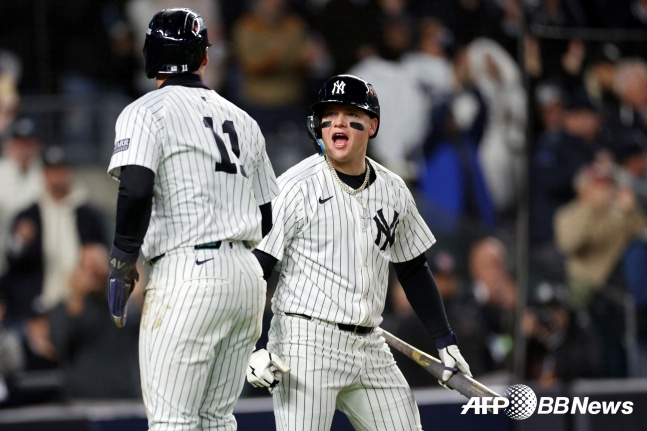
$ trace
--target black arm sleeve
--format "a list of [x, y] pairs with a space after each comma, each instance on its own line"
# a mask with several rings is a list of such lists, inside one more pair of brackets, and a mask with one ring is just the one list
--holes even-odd
[[271, 202], [267, 203], [259, 206], [260, 211], [262, 216], [262, 236], [264, 237], [271, 230], [272, 226], [272, 209]]
[[394, 268], [408, 300], [417, 316], [435, 340], [437, 346], [444, 344], [448, 336], [454, 341], [454, 336], [449, 324], [444, 307], [443, 301], [432, 273], [428, 266], [426, 256], [423, 254], [411, 260], [400, 263], [394, 263]]
[[130, 165], [121, 167], [119, 191], [118, 196], [114, 245], [121, 250], [128, 253], [133, 253], [139, 251], [149, 224], [152, 210], [152, 199], [155, 174], [149, 169], [141, 166]]
[[275, 266], [278, 261], [276, 258], [271, 255], [257, 249], [252, 252], [259, 262], [263, 270], [263, 276], [266, 281], [271, 277], [273, 270]]

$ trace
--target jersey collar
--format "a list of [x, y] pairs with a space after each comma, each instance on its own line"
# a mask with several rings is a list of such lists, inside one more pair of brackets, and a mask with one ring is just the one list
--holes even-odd
[[168, 78], [164, 82], [160, 87], [161, 88], [172, 85], [176, 85], [193, 88], [201, 88], [211, 90], [203, 81], [201, 76], [197, 74], [193, 73], [183, 73]]

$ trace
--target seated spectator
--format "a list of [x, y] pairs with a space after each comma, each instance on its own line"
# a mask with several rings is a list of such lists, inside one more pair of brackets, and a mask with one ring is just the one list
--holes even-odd
[[643, 213], [647, 215], [647, 134], [635, 129], [630, 129], [621, 134], [615, 136], [617, 140], [614, 153], [618, 171], [619, 181], [624, 182], [632, 188], [636, 196], [640, 208]]
[[512, 369], [512, 351], [514, 328], [514, 317], [517, 294], [516, 284], [508, 267], [507, 246], [499, 239], [491, 235], [478, 240], [471, 245], [468, 256], [469, 290], [480, 307], [483, 316], [484, 340], [488, 348], [489, 357], [488, 372], [508, 370]]
[[549, 276], [562, 278], [563, 257], [554, 245], [553, 216], [557, 208], [569, 202], [575, 195], [573, 187], [573, 179], [577, 171], [583, 166], [593, 162], [604, 153], [598, 139], [602, 119], [597, 109], [585, 94], [575, 94], [566, 99], [559, 132], [547, 132], [540, 137], [537, 147], [531, 156], [529, 186], [530, 224], [530, 250], [533, 257]]
[[[44, 167], [44, 191], [38, 200], [18, 214], [13, 221], [9, 243], [7, 272], [0, 281], [0, 296], [4, 296], [6, 307], [6, 325], [19, 330], [28, 348], [28, 358], [45, 360], [43, 367], [49, 368], [54, 359], [53, 350], [49, 344], [45, 313], [69, 294], [69, 278], [77, 263], [81, 245], [93, 243], [107, 244], [103, 214], [88, 202], [85, 191], [73, 183], [73, 171], [60, 147], [50, 147], [43, 153]], [[40, 367], [36, 365], [27, 369]]]
[[17, 213], [32, 203], [43, 193], [43, 177], [41, 156], [42, 148], [41, 143], [37, 135], [36, 124], [29, 118], [25, 117], [18, 119], [11, 124], [6, 133], [6, 139], [3, 143], [0, 161], [0, 177], [2, 181], [2, 187], [0, 187], [0, 277], [6, 269], [6, 249], [12, 222]]
[[617, 183], [610, 170], [594, 166], [584, 166], [576, 176], [573, 184], [577, 192], [577, 197], [557, 210], [554, 220], [556, 245], [565, 255], [565, 269], [571, 304], [578, 310], [589, 312], [602, 344], [602, 377], [626, 377], [628, 368], [625, 347], [623, 341], [625, 335], [623, 301], [616, 298], [625, 294], [626, 287], [619, 275], [622, 259], [630, 244], [644, 232], [647, 225], [645, 217], [638, 207], [634, 193], [627, 185]]
[[642, 233], [647, 225], [645, 217], [637, 205], [635, 195], [631, 189], [625, 185], [617, 184], [611, 171], [588, 165], [580, 169], [574, 180], [574, 187], [577, 193], [576, 197], [557, 211], [554, 220], [556, 245], [564, 253], [567, 279], [572, 302], [577, 309], [585, 309], [592, 295], [607, 285], [629, 242]]
[[526, 378], [538, 382], [541, 386], [548, 387], [560, 382], [568, 382], [580, 378], [594, 378], [600, 375], [600, 346], [593, 326], [587, 313], [574, 310], [569, 304], [565, 286], [543, 282], [538, 286], [535, 296], [523, 317], [523, 329], [527, 342]]
[[108, 250], [103, 244], [91, 244], [83, 247], [80, 253], [80, 260], [70, 279], [70, 294], [49, 313], [50, 334], [53, 345], [57, 351], [60, 367], [64, 370], [63, 395], [66, 400], [95, 399], [140, 398], [141, 394], [138, 361], [138, 334], [141, 312], [135, 301], [129, 301], [128, 325], [123, 329], [119, 330], [115, 328], [109, 316], [106, 292], [106, 282], [108, 275]]
[[556, 135], [561, 131], [564, 102], [564, 92], [558, 84], [549, 82], [543, 82], [536, 86], [535, 93], [536, 104], [535, 109], [537, 110], [538, 124], [536, 125], [537, 135], [543, 134], [547, 136]]

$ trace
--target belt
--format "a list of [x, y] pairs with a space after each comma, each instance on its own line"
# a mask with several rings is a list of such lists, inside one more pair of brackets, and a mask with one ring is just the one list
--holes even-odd
[[[210, 249], [217, 250], [221, 248], [223, 241], [219, 240], [220, 241], [211, 242], [197, 245], [192, 248], [195, 250], [206, 250]], [[235, 244], [241, 244], [247, 249], [251, 249], [252, 247], [251, 243], [247, 241], [228, 241], [229, 247], [232, 250]], [[166, 253], [164, 253], [151, 259], [146, 262], [148, 265], [152, 266], [158, 261], [166, 255]]]
[[367, 335], [371, 333], [375, 330], [375, 327], [370, 327], [348, 324], [330, 322], [312, 317], [304, 314], [296, 313], [287, 313], [286, 311], [285, 315], [294, 317], [303, 318], [307, 320], [323, 322], [324, 323], [336, 326], [339, 329], [344, 331], [351, 332], [357, 335]]

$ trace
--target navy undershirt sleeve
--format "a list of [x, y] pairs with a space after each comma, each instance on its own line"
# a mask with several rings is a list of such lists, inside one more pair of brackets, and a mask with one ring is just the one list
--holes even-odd
[[423, 254], [411, 260], [400, 263], [394, 263], [394, 268], [408, 300], [417, 316], [434, 339], [439, 349], [451, 344], [457, 344], [455, 336], [450, 327], [446, 314], [442, 298], [432, 273], [427, 263], [427, 257]]
[[272, 226], [272, 209], [271, 202], [267, 203], [259, 206], [262, 218], [261, 226], [262, 230], [262, 236], [264, 237], [271, 230]]
[[143, 242], [150, 220], [152, 209], [153, 190], [155, 174], [150, 169], [135, 165], [129, 165], [121, 167], [119, 190], [117, 204], [114, 245], [119, 249], [128, 253], [138, 252]]
[[257, 249], [252, 252], [259, 262], [263, 270], [263, 276], [266, 281], [271, 277], [273, 270], [275, 266], [278, 261], [275, 257], [269, 254]]

